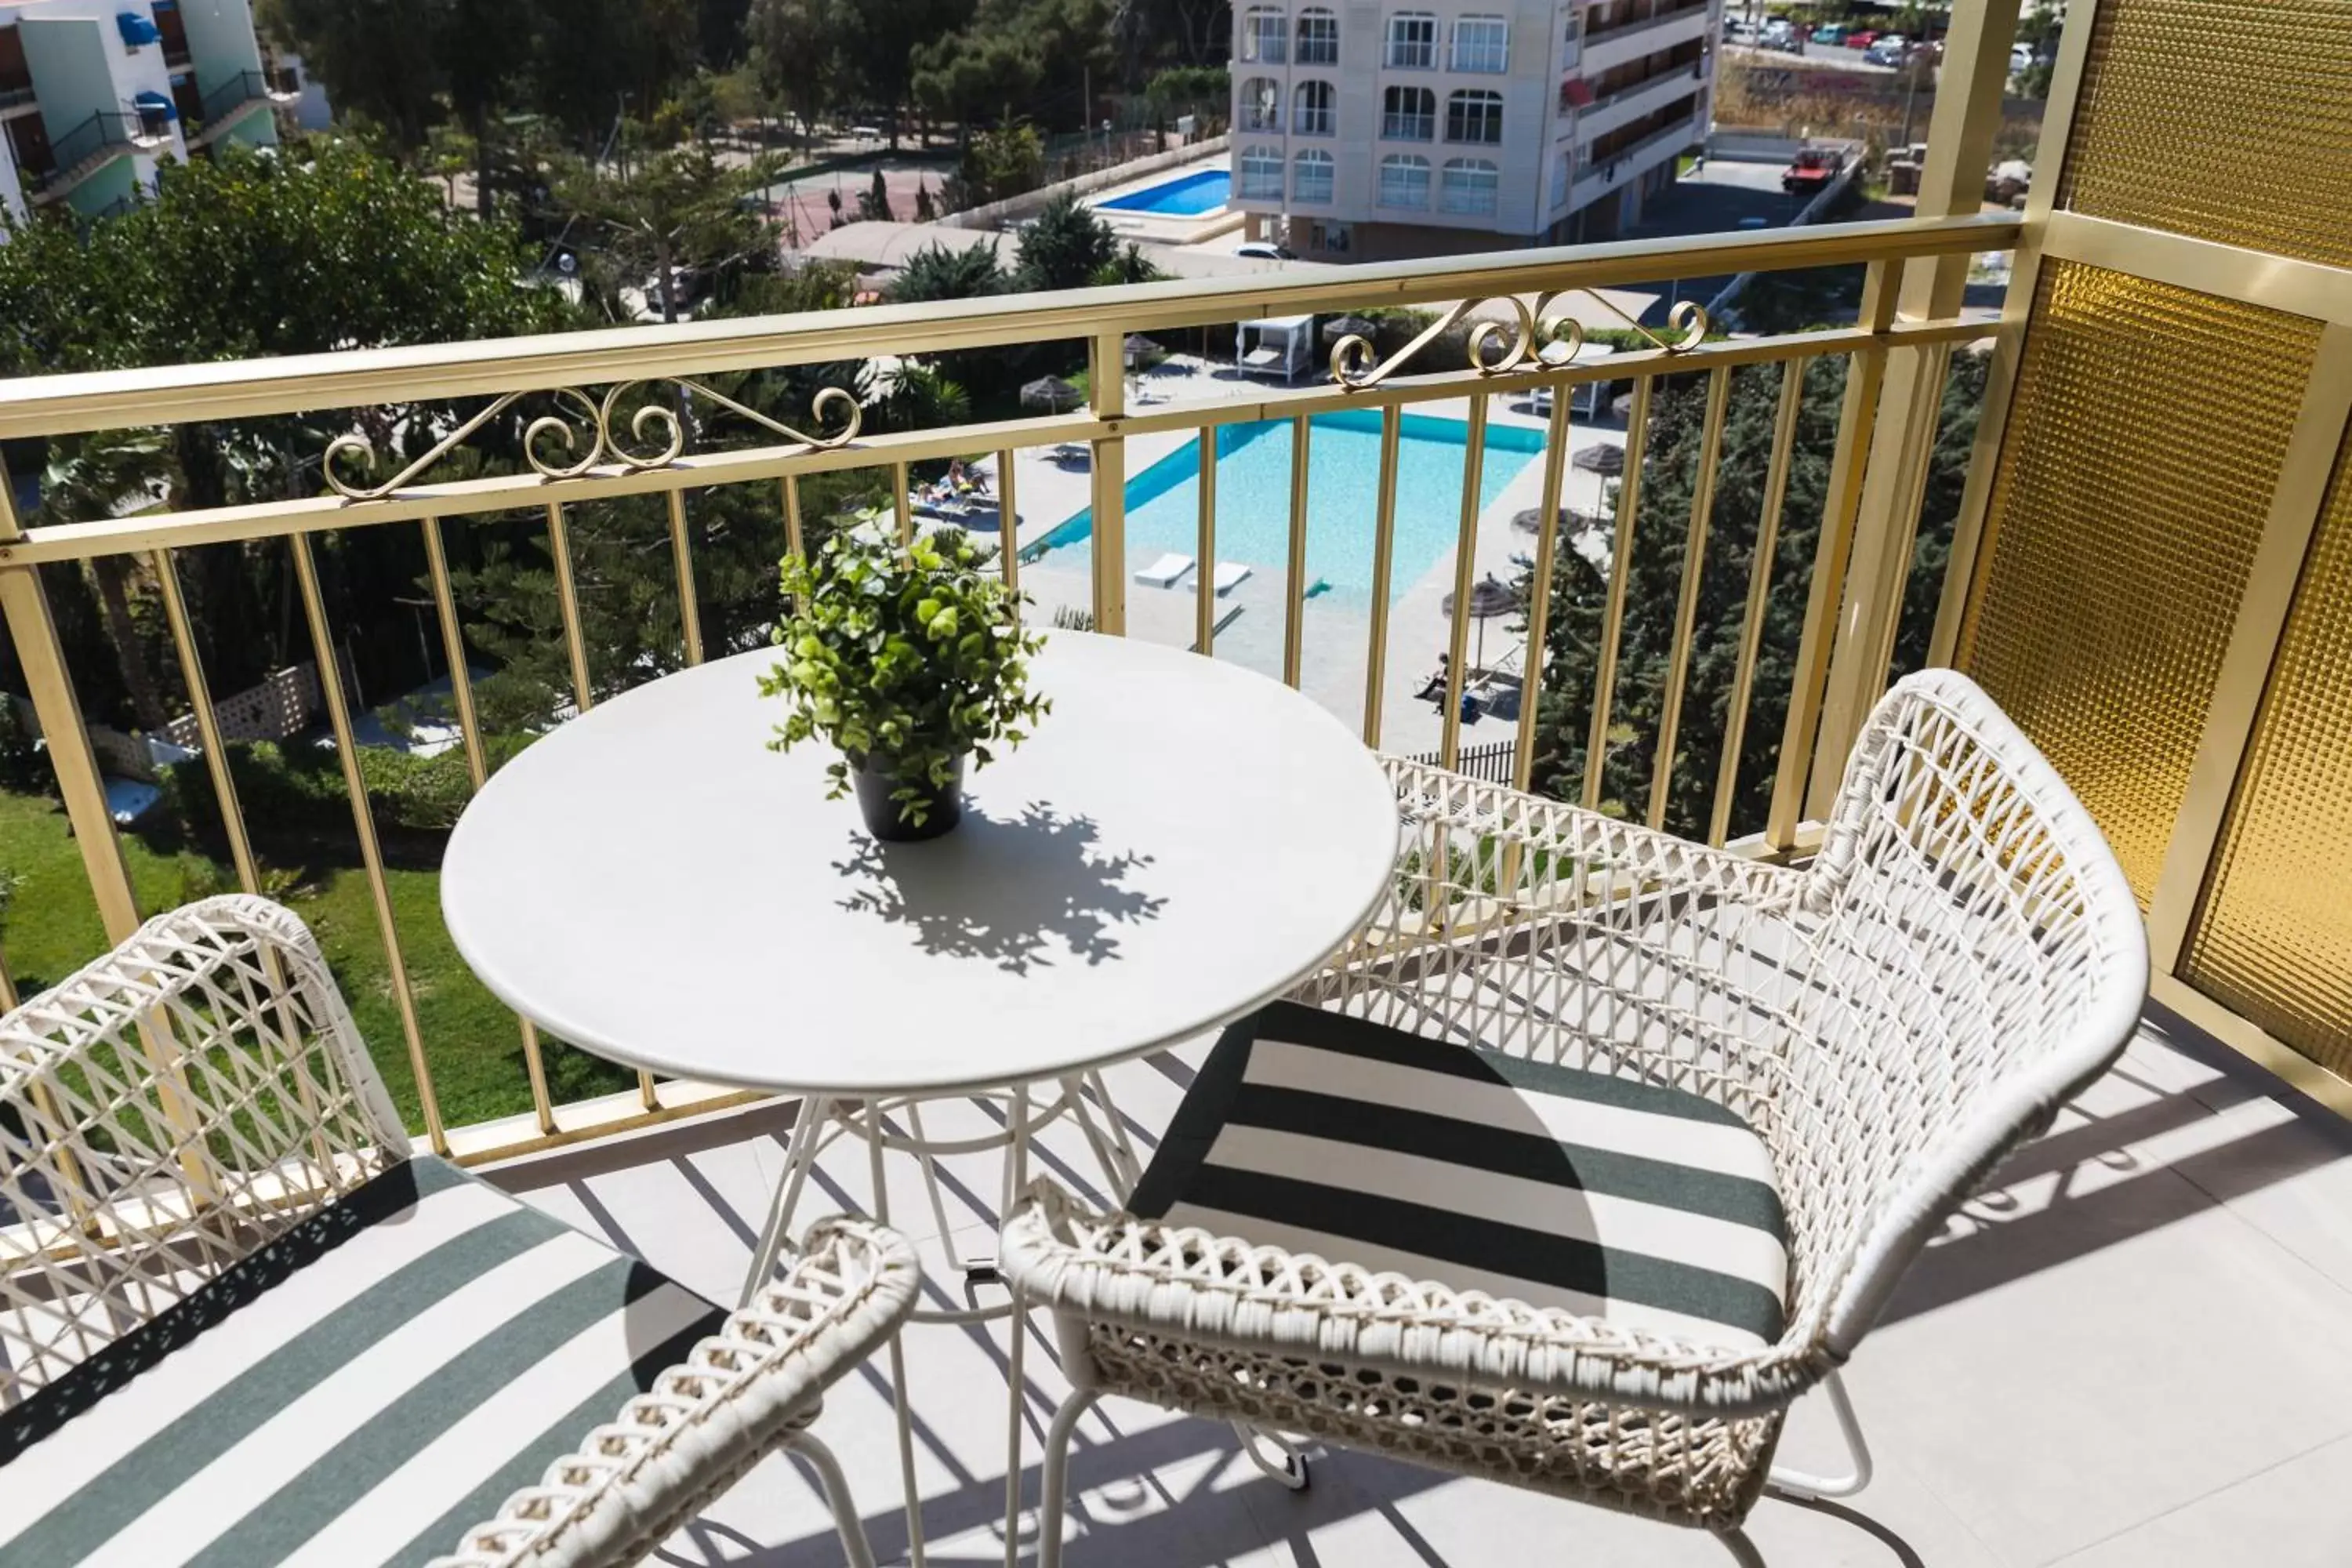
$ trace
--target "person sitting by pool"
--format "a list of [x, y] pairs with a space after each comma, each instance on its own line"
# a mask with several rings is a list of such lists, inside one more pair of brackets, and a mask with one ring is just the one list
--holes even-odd
[[1438, 656], [1438, 668], [1429, 678], [1424, 686], [1416, 695], [1416, 700], [1426, 700], [1442, 703], [1449, 678], [1450, 655], [1441, 652]]

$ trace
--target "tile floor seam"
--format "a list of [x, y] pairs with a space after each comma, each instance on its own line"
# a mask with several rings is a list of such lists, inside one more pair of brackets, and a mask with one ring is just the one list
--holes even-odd
[[2297, 1462], [2326, 1447], [2341, 1443], [2352, 1433], [2340, 1432], [2192, 1498], [2189, 1498], [2067, 1552], [2060, 1557], [2041, 1560], [2033, 1568], [2063, 1568], [2064, 1563], [2082, 1560], [2085, 1555], [2118, 1539], [2251, 1483], [2281, 1468]]

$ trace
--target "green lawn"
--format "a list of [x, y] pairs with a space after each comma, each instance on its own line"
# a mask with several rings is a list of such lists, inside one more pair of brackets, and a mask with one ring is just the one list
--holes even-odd
[[[397, 869], [386, 873], [398, 934], [442, 1117], [451, 1127], [530, 1110], [530, 1100], [517, 1017], [482, 988], [457, 953], [440, 918], [437, 870]], [[63, 810], [47, 798], [0, 792], [0, 868], [22, 877], [0, 943], [22, 994], [30, 995], [103, 952], [108, 944], [89, 889], [78, 844], [68, 836]], [[314, 850], [296, 889], [282, 896], [315, 932], [394, 1100], [412, 1131], [422, 1131], [423, 1118], [373, 902], [353, 844], [343, 856]], [[236, 884], [229, 868], [194, 848], [171, 848], [126, 833], [121, 839], [141, 910], [151, 914]], [[557, 1103], [626, 1088], [635, 1075], [551, 1040], [546, 1043], [551, 1096]]]

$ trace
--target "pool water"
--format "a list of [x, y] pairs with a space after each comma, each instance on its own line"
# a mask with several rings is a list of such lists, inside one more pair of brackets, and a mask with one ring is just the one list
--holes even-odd
[[1227, 168], [1199, 171], [1123, 196], [1093, 204], [1101, 208], [1176, 216], [1192, 216], [1217, 210], [1228, 204], [1232, 175]]
[[[1381, 414], [1369, 408], [1315, 416], [1309, 443], [1307, 577], [1310, 591], [1328, 592], [1369, 606], [1372, 585], [1372, 550], [1381, 467]], [[1292, 440], [1288, 420], [1218, 426], [1215, 537], [1217, 559], [1251, 564], [1265, 575], [1281, 575], [1287, 563]], [[1462, 421], [1406, 413], [1402, 416], [1391, 584], [1392, 600], [1412, 586], [1458, 540], [1468, 426]], [[1131, 478], [1127, 485], [1127, 563], [1130, 570], [1150, 563], [1163, 552], [1197, 554], [1199, 443], [1195, 438]], [[1543, 447], [1540, 428], [1489, 424], [1480, 478], [1479, 506], [1487, 507]], [[1078, 568], [1090, 564], [1091, 509], [1074, 514], [1023, 552], [1024, 558]]]

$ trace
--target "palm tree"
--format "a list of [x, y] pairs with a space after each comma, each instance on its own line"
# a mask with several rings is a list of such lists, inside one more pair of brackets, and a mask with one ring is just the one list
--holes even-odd
[[[43, 477], [40, 517], [51, 524], [84, 523], [114, 517], [166, 499], [178, 476], [170, 443], [161, 431], [101, 431], [54, 442]], [[149, 731], [161, 730], [170, 720], [159, 685], [146, 659], [130, 605], [128, 560], [120, 554], [89, 557], [86, 562], [138, 724]]]

